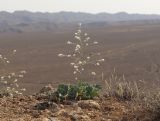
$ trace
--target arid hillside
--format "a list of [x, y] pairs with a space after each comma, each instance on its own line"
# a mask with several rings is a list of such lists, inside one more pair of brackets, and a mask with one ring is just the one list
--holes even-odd
[[[104, 72], [105, 78], [109, 77], [114, 69], [115, 68], [118, 75], [121, 76], [125, 75], [125, 78], [131, 81], [136, 80], [136, 81], [143, 80], [150, 83], [158, 85], [160, 77], [160, 33], [160, 25], [155, 23], [145, 24], [128, 24], [104, 26], [83, 26], [83, 30], [87, 32], [93, 41], [95, 40], [99, 42], [98, 48], [91, 48], [92, 51], [96, 50], [102, 53], [102, 55], [106, 60], [99, 71], [99, 78], [93, 80], [86, 80], [93, 83], [95, 81], [103, 85], [104, 81], [100, 80], [101, 72]], [[20, 85], [27, 88], [27, 93], [35, 92], [45, 85], [51, 83], [55, 86], [60, 83], [74, 83], [72, 75], [72, 68], [69, 64], [69, 59], [66, 59], [57, 57], [58, 54], [63, 52], [66, 53], [72, 51], [72, 48], [66, 45], [66, 41], [74, 39], [74, 33], [77, 29], [75, 25], [70, 29], [64, 28], [60, 31], [33, 32], [15, 33], [11, 32], [5, 33], [0, 33], [0, 49], [1, 53], [5, 54], [11, 61], [9, 65], [5, 67], [10, 71], [26, 70], [28, 72], [25, 76], [21, 82], [20, 80]], [[17, 51], [16, 55], [12, 57], [11, 53], [15, 48]], [[3, 69], [0, 70], [3, 71]]]

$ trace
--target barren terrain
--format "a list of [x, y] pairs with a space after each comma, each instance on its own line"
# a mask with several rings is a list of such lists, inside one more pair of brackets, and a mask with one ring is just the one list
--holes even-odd
[[[94, 50], [101, 52], [106, 61], [101, 67], [99, 71], [99, 75], [103, 71], [106, 78], [110, 76], [114, 68], [115, 68], [119, 76], [125, 75], [125, 77], [131, 81], [145, 80], [151, 84], [155, 83], [157, 85], [159, 84], [160, 76], [160, 33], [160, 25], [155, 23], [155, 24], [126, 25], [122, 25], [91, 27], [86, 28], [84, 25], [83, 30], [87, 32], [91, 38], [91, 40], [95, 40], [99, 42], [98, 48], [92, 48], [94, 52]], [[73, 40], [75, 32], [77, 28], [75, 27], [67, 31], [64, 27], [63, 31], [30, 32], [20, 33], [0, 33], [0, 49], [1, 53], [6, 55], [8, 59], [12, 60], [10, 65], [4, 67], [11, 71], [27, 70], [27, 73], [21, 82], [20, 80], [20, 85], [26, 88], [28, 93], [32, 93], [38, 91], [40, 88], [49, 83], [51, 83], [56, 86], [60, 83], [74, 83], [72, 75], [72, 69], [69, 65], [70, 60], [58, 57], [56, 56], [60, 53], [72, 51], [70, 47], [65, 44], [69, 40]], [[92, 83], [96, 82], [102, 84], [105, 82], [98, 78], [95, 80], [86, 80]], [[13, 49], [17, 49], [17, 54], [14, 56], [11, 55]]]

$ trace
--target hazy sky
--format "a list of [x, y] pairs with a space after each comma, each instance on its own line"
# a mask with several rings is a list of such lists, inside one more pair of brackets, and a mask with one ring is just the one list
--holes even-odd
[[3, 10], [12, 12], [16, 10], [24, 10], [35, 11], [48, 12], [67, 11], [75, 11], [95, 13], [102, 12], [106, 12], [113, 13], [123, 11], [130, 13], [153, 13], [160, 14], [160, 0], [0, 0], [0, 11], [4, 11]]

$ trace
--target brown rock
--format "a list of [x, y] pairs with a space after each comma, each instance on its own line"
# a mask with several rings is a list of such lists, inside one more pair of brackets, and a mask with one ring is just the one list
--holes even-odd
[[79, 101], [78, 104], [78, 106], [84, 109], [94, 108], [95, 109], [100, 109], [100, 107], [99, 103], [95, 102], [97, 101], [89, 100], [82, 100], [84, 101]]
[[51, 86], [53, 85], [51, 85], [50, 84], [46, 86], [41, 89], [40, 92], [41, 93], [49, 92], [50, 91], [55, 89]]
[[64, 109], [59, 110], [56, 114], [55, 112], [54, 116], [62, 116], [66, 117], [69, 116], [68, 112]]
[[49, 119], [47, 118], [43, 118], [42, 121], [49, 121]]
[[70, 113], [70, 117], [72, 121], [91, 121], [91, 119], [88, 115], [82, 114], [84, 115], [80, 115], [74, 112], [72, 113]]

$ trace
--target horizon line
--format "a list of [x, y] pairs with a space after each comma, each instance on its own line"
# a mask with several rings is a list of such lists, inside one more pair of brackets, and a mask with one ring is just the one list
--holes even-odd
[[93, 13], [92, 12], [78, 11], [64, 11], [66, 10], [52, 12], [50, 11], [38, 11], [24, 10], [18, 10], [10, 11], [4, 10], [0, 10], [0, 14], [2, 12], [10, 13], [11, 14], [17, 12], [23, 12], [38, 13], [47, 13], [51, 14], [56, 13], [64, 13], [62, 12], [71, 13], [83, 13], [96, 15], [97, 14], [103, 14], [101, 13], [108, 14], [117, 14], [121, 13], [128, 14], [132, 14], [147, 15], [160, 15], [160, 14], [154, 13], [139, 13], [135, 12], [137, 13], [132, 13], [124, 11], [114, 12], [107, 12], [105, 11]]

